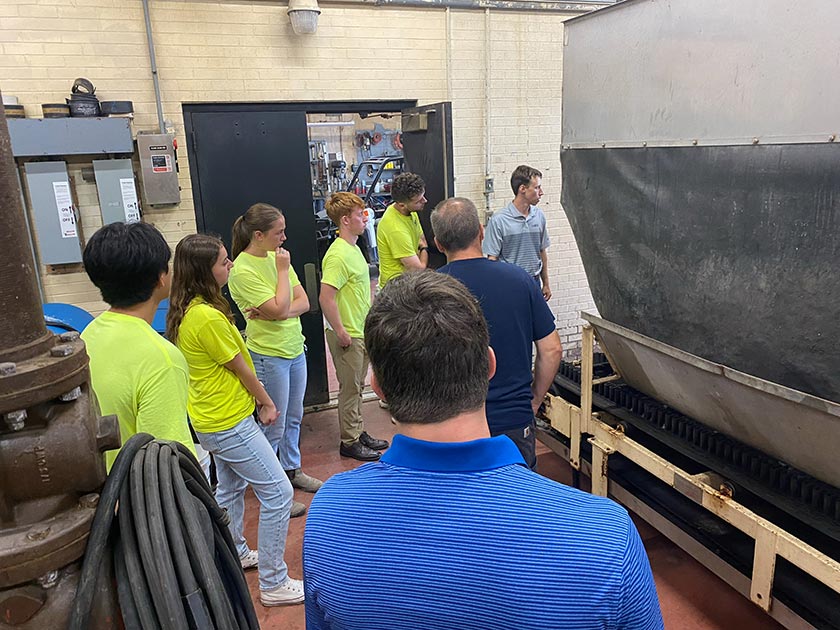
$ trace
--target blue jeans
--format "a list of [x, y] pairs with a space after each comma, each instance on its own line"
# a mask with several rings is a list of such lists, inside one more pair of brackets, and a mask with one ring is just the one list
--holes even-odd
[[220, 506], [227, 510], [231, 520], [229, 527], [240, 558], [250, 551], [243, 535], [244, 503], [244, 494], [247, 484], [251, 485], [261, 505], [258, 534], [259, 570], [259, 584], [261, 590], [268, 590], [284, 584], [288, 577], [288, 568], [283, 558], [284, 554], [293, 495], [293, 488], [270, 445], [252, 416], [248, 416], [230, 429], [213, 433], [196, 433], [201, 445], [215, 457], [218, 481], [216, 499]]
[[256, 373], [275, 405], [279, 414], [276, 422], [271, 425], [262, 427], [284, 470], [289, 471], [301, 468], [301, 462], [299, 445], [300, 429], [303, 413], [303, 403], [307, 381], [307, 368], [304, 352], [292, 359], [264, 355], [251, 351]]

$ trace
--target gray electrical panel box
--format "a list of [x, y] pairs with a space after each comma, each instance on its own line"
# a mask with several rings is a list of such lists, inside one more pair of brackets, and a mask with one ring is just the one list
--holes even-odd
[[31, 203], [30, 207], [36, 234], [41, 264], [64, 264], [82, 262], [82, 254], [76, 213], [65, 161], [55, 162], [30, 162], [25, 164], [25, 175]]
[[131, 159], [120, 159], [118, 160], [94, 160], [93, 164], [103, 224], [119, 222], [131, 223], [140, 221], [140, 211]]
[[178, 169], [173, 134], [137, 133], [137, 144], [140, 164], [143, 199], [149, 205], [168, 205], [180, 203], [180, 189], [178, 179]]

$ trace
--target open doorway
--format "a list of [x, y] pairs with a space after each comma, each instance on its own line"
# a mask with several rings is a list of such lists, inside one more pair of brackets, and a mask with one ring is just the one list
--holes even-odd
[[[330, 245], [337, 236], [336, 227], [328, 217], [325, 208], [325, 203], [334, 192], [349, 191], [358, 195], [364, 202], [369, 221], [367, 230], [356, 243], [370, 265], [378, 265], [378, 252], [376, 246], [376, 224], [392, 200], [390, 192], [393, 178], [404, 171], [403, 146], [401, 140], [401, 115], [397, 113], [377, 113], [307, 114], [313, 206], [316, 219], [318, 254], [321, 261]], [[339, 385], [331, 354], [327, 353], [327, 376], [330, 398], [337, 396]], [[375, 279], [370, 290], [375, 291]]]
[[[300, 316], [307, 347], [308, 382], [305, 405], [328, 403], [331, 388], [322, 314], [319, 305], [321, 260], [335, 234], [319, 214], [329, 193], [350, 188], [362, 196], [373, 213], [382, 213], [390, 201], [390, 182], [398, 172], [411, 171], [421, 175], [426, 182], [427, 209], [419, 217], [430, 246], [434, 242], [428, 215], [437, 203], [453, 194], [451, 104], [441, 103], [417, 107], [415, 101], [348, 101], [338, 102], [240, 103], [196, 103], [183, 105], [188, 156], [197, 230], [219, 234], [229, 247], [232, 222], [255, 202], [265, 202], [282, 209], [286, 217], [286, 247], [291, 253], [292, 263], [310, 300], [310, 311]], [[442, 255], [430, 248], [430, 266], [444, 264]], [[375, 246], [375, 235], [370, 236], [367, 247]]]

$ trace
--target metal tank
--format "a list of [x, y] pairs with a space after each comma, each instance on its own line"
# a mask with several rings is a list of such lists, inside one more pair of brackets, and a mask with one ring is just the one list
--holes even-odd
[[840, 462], [834, 453], [840, 441], [840, 141], [840, 29], [840, 3], [824, 1], [743, 0], [737, 3], [712, 0], [631, 0], [566, 22], [564, 31], [563, 126], [563, 204], [576, 238], [600, 318], [589, 316], [615, 366], [629, 385], [722, 432], [778, 458], [833, 486], [840, 486]]

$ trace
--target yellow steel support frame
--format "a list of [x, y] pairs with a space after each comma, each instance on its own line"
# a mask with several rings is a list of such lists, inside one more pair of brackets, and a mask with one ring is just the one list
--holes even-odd
[[553, 429], [570, 439], [569, 462], [573, 468], [580, 470], [581, 439], [585, 436], [592, 445], [592, 492], [605, 497], [608, 493], [608, 459], [611, 453], [619, 453], [756, 541], [750, 593], [751, 600], [767, 612], [772, 608], [772, 592], [777, 555], [781, 556], [834, 591], [840, 594], [840, 563], [751, 511], [733, 499], [727, 488], [709, 486], [710, 476], [691, 475], [626, 436], [622, 430], [610, 426], [602, 421], [600, 415], [592, 412], [593, 385], [619, 378], [618, 374], [593, 381], [593, 350], [596, 336], [592, 327], [587, 325], [583, 327], [583, 342], [581, 362], [581, 403], [579, 408], [559, 397], [547, 396], [545, 415]]

